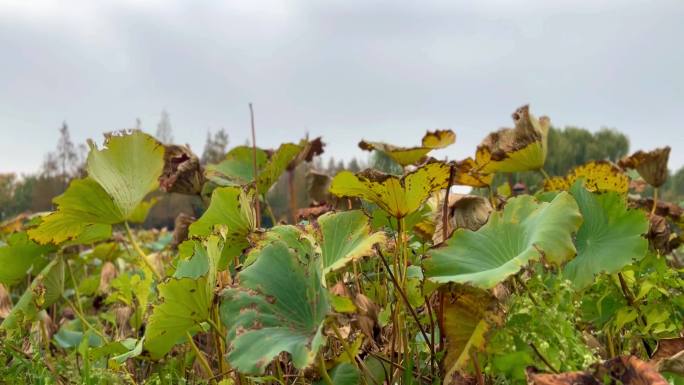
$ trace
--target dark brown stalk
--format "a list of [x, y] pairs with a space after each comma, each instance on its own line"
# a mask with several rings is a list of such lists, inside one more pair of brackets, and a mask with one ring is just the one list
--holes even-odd
[[443, 208], [442, 216], [443, 226], [442, 230], [443, 232], [443, 242], [447, 240], [448, 234], [448, 228], [449, 218], [448, 214], [449, 204], [449, 196], [453, 181], [455, 172], [455, 169], [453, 163], [450, 167], [450, 174], [448, 184], [445, 193]]
[[293, 170], [288, 170], [288, 179], [289, 201], [291, 217], [291, 223], [294, 224], [298, 221], [296, 217], [297, 213], [296, 185], [295, 187], [295, 169], [291, 169]]
[[473, 362], [475, 373], [477, 379], [478, 385], [485, 385], [484, 377], [483, 377], [481, 368], [480, 367], [479, 361], [477, 353], [477, 350], [472, 350], [471, 353], [471, 359]]
[[260, 227], [261, 216], [260, 205], [260, 198], [258, 190], [258, 181], [257, 158], [257, 152], [255, 134], [255, 130], [254, 113], [252, 103], [249, 104], [251, 123], [252, 146], [253, 152], [252, 161], [254, 180], [255, 188], [256, 192], [255, 196], [256, 196], [255, 210], [256, 214], [256, 228]]

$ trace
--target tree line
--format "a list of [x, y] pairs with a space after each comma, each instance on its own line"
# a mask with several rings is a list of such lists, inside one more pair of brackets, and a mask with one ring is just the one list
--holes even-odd
[[[52, 199], [64, 192], [71, 179], [85, 176], [86, 144], [75, 144], [71, 138], [68, 126], [65, 121], [58, 131], [59, 135], [55, 150], [47, 153], [39, 171], [33, 174], [19, 176], [14, 173], [0, 174], [0, 221], [22, 213], [30, 213], [53, 210]], [[548, 152], [545, 169], [550, 175], [564, 175], [572, 168], [592, 160], [609, 160], [615, 162], [630, 152], [630, 143], [627, 136], [614, 129], [603, 128], [593, 133], [585, 129], [576, 127], [555, 128], [551, 127], [548, 139]], [[400, 173], [402, 168], [381, 153], [375, 152], [366, 160], [352, 159], [346, 162], [329, 156], [326, 162], [319, 157], [310, 163], [305, 163], [294, 169], [295, 193], [298, 207], [307, 207], [312, 201], [307, 188], [307, 176], [312, 170], [332, 176], [342, 170], [357, 172], [369, 167], [392, 173]], [[159, 201], [151, 211], [145, 226], [150, 227], [173, 227], [175, 217], [181, 213], [198, 217], [204, 208], [200, 198], [178, 194], [158, 194]], [[223, 159], [229, 148], [229, 135], [223, 128], [213, 133], [209, 130], [200, 158], [201, 164], [218, 163]], [[269, 202], [277, 218], [288, 214], [290, 189], [284, 177], [269, 193]], [[670, 176], [661, 190], [663, 198], [670, 201], [679, 202], [684, 200], [684, 166], [674, 172], [670, 171]], [[527, 172], [496, 176], [493, 186], [497, 186], [505, 182], [520, 183], [533, 190], [542, 180], [542, 175]], [[173, 143], [172, 125], [168, 112], [164, 110], [158, 123], [155, 135], [160, 142], [167, 144]], [[141, 129], [142, 125], [138, 118], [136, 128]]]

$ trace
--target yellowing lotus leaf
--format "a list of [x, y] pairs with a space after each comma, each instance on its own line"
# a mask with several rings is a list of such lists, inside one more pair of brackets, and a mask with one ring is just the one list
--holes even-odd
[[428, 131], [422, 140], [422, 146], [418, 147], [402, 147], [380, 142], [361, 141], [358, 146], [364, 150], [371, 151], [375, 150], [383, 153], [402, 166], [416, 164], [425, 159], [429, 152], [435, 149], [444, 148], [455, 142], [455, 133], [450, 130], [437, 130], [433, 132]]
[[373, 170], [369, 170], [356, 174], [346, 171], [341, 172], [336, 175], [331, 184], [330, 191], [334, 195], [342, 197], [357, 197], [375, 203], [386, 212], [396, 218], [402, 218], [415, 211], [428, 199], [433, 192], [447, 187], [449, 176], [449, 165], [440, 162], [432, 161], [416, 170], [401, 177], [381, 173]]
[[544, 191], [567, 191], [570, 187], [570, 185], [565, 177], [559, 176], [556, 176], [549, 178], [544, 181]]
[[544, 182], [544, 189], [547, 191], [567, 191], [578, 180], [583, 179], [585, 188], [592, 192], [599, 192], [614, 191], [623, 194], [627, 193], [629, 186], [629, 177], [622, 172], [617, 166], [607, 161], [592, 161], [571, 170], [566, 177], [554, 177]]
[[457, 185], [462, 185], [474, 187], [488, 187], [492, 182], [494, 174], [487, 174], [483, 173], [479, 170], [478, 165], [475, 160], [471, 158], [467, 158], [467, 159], [454, 163], [455, 170], [454, 177], [452, 184]]
[[451, 130], [442, 130], [428, 131], [425, 135], [422, 140], [422, 146], [428, 148], [435, 149], [439, 149], [444, 148], [454, 143], [456, 138], [455, 133]]
[[493, 328], [503, 323], [503, 314], [495, 297], [487, 291], [464, 285], [457, 285], [452, 292], [448, 293], [444, 298], [444, 327], [446, 335], [446, 356], [444, 360], [445, 380], [445, 385], [450, 385], [454, 373], [466, 370], [473, 350], [478, 351], [484, 351], [488, 335]]
[[668, 176], [667, 167], [671, 147], [667, 146], [663, 148], [659, 148], [649, 152], [639, 151], [619, 161], [619, 165], [624, 168], [636, 169], [643, 179], [653, 187], [659, 187], [664, 184]]
[[515, 123], [515, 128], [506, 128], [489, 134], [478, 147], [475, 161], [478, 166], [478, 171], [485, 174], [500, 172], [518, 172], [539, 169], [543, 167], [546, 158], [547, 148], [547, 138], [550, 125], [550, 120], [546, 117], [536, 118], [529, 111], [528, 105], [521, 107], [514, 112], [512, 116]]
[[105, 238], [111, 234], [111, 225], [125, 220], [124, 216], [108, 194], [97, 182], [90, 178], [85, 178], [72, 181], [65, 192], [53, 200], [57, 207], [56, 211], [44, 217], [39, 226], [28, 230], [29, 236], [38, 243], [45, 244], [50, 243], [59, 244], [65, 241], [75, 239], [82, 236], [94, 227], [102, 230], [101, 233]]

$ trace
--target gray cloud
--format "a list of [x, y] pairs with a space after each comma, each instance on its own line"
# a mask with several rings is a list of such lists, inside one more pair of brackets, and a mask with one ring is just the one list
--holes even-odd
[[32, 171], [38, 168], [44, 153], [53, 148], [61, 121], [67, 119], [75, 139], [81, 141], [105, 131], [132, 126], [138, 116], [147, 130], [153, 132], [162, 107], [170, 111], [175, 137], [200, 152], [208, 129], [227, 128], [233, 144], [242, 144], [248, 135], [248, 102], [255, 102], [259, 145], [270, 146], [299, 139], [306, 132], [325, 136], [329, 153], [337, 157], [366, 156], [355, 145], [361, 137], [403, 144], [415, 144], [424, 130], [448, 127], [457, 131], [457, 144], [443, 154], [455, 158], [469, 155], [487, 131], [511, 124], [509, 114], [520, 104], [530, 103], [535, 113], [549, 115], [557, 126], [575, 125], [595, 130], [603, 126], [614, 127], [630, 135], [633, 149], [647, 149], [668, 144], [672, 146], [671, 169], [684, 165], [684, 148], [680, 116], [684, 102], [684, 52], [682, 48], [684, 5], [679, 1], [497, 1], [480, 2], [363, 2], [359, 1], [307, 2], [136, 2], [0, 2], [0, 116], [0, 171]]

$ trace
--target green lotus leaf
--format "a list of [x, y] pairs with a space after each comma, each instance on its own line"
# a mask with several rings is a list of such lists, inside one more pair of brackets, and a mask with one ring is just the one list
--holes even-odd
[[420, 208], [433, 192], [447, 187], [451, 168], [446, 164], [436, 161], [432, 161], [412, 172], [400, 177], [369, 170], [356, 174], [346, 171], [339, 172], [333, 180], [330, 189], [330, 193], [343, 197], [358, 197], [376, 204], [389, 214], [397, 218], [402, 218]]
[[[299, 144], [287, 143], [283, 144], [269, 156], [267, 152], [261, 149], [256, 149], [256, 158], [258, 175], [256, 179], [259, 195], [265, 195], [286, 170], [299, 160], [306, 160], [301, 157], [309, 158], [309, 154], [312, 150], [310, 144], [315, 143], [320, 144], [318, 153], [322, 152], [322, 144], [319, 140], [311, 142], [304, 140]], [[226, 155], [226, 159], [217, 164], [207, 166], [206, 177], [221, 186], [242, 186], [254, 182], [253, 149], [247, 146], [241, 146], [233, 149]]]
[[111, 234], [111, 225], [125, 220], [124, 216], [104, 189], [94, 180], [90, 178], [73, 180], [64, 193], [53, 200], [57, 207], [56, 211], [43, 218], [39, 226], [28, 230], [29, 237], [42, 244], [51, 243], [59, 244], [68, 240], [73, 240], [82, 236], [93, 228], [98, 232], [98, 237]]
[[[243, 266], [249, 266], [259, 257], [263, 248], [275, 241], [282, 241], [290, 248], [296, 251], [297, 255], [304, 258], [307, 258], [314, 253], [314, 249], [316, 242], [314, 238], [297, 226], [289, 225], [279, 225], [271, 228], [266, 231], [252, 234], [252, 242], [254, 246], [250, 248], [243, 263]], [[308, 259], [300, 261], [304, 263], [309, 261]]]
[[187, 342], [187, 333], [193, 334], [201, 329], [199, 324], [209, 319], [211, 306], [213, 301], [218, 262], [221, 253], [218, 237], [212, 236], [206, 242], [206, 251], [197, 252], [193, 258], [206, 258], [208, 267], [206, 274], [198, 278], [191, 276], [184, 276], [180, 273], [159, 285], [160, 303], [155, 306], [147, 324], [144, 347], [153, 359], [158, 359], [165, 355], [175, 344]]
[[[252, 147], [246, 146], [239, 146], [230, 150], [223, 161], [217, 164], [211, 164], [207, 165], [205, 173], [209, 179], [222, 186], [239, 186], [247, 184], [254, 180], [253, 153]], [[268, 160], [268, 155], [264, 150], [257, 148], [256, 150], [257, 170], [262, 169]]]
[[314, 261], [304, 264], [299, 261], [312, 256], [299, 256], [297, 251], [290, 248], [282, 241], [275, 241], [262, 249], [255, 262], [237, 275], [239, 286], [227, 289], [224, 293], [220, 310], [222, 320], [229, 330], [227, 339], [229, 346], [228, 360], [234, 368], [243, 373], [257, 374], [262, 373], [270, 361], [281, 352], [289, 352], [294, 366], [301, 369], [311, 364], [325, 340], [322, 333], [323, 323], [330, 308], [325, 289], [321, 284], [320, 265]]
[[[357, 368], [352, 364], [347, 362], [343, 362], [334, 367], [329, 373], [333, 385], [357, 385], [361, 383], [361, 374]], [[315, 382], [314, 385], [328, 385], [323, 379]], [[369, 381], [370, 385], [373, 383]]]
[[189, 226], [189, 236], [207, 236], [217, 229], [225, 237], [222, 268], [231, 259], [241, 254], [243, 250], [249, 246], [247, 235], [254, 231], [256, 224], [256, 216], [252, 204], [254, 194], [253, 190], [244, 191], [241, 187], [221, 187], [214, 190], [209, 206], [200, 218]]
[[161, 303], [155, 306], [149, 319], [145, 334], [145, 348], [153, 359], [158, 359], [164, 356], [176, 344], [186, 342], [186, 333], [193, 334], [199, 330], [200, 324], [209, 318], [213, 295], [213, 287], [210, 286], [206, 277], [201, 277], [197, 279], [172, 277], [158, 286]]
[[544, 257], [547, 261], [559, 264], [575, 254], [575, 248], [572, 242], [572, 235], [579, 227], [582, 220], [577, 204], [569, 193], [561, 192], [550, 203], [539, 202], [530, 196], [521, 196], [509, 200], [502, 212], [495, 212], [491, 214], [488, 222], [477, 231], [457, 229], [445, 244], [428, 252], [429, 258], [424, 261], [425, 276], [430, 280], [437, 283], [455, 282], [468, 283], [481, 288], [490, 288], [514, 274], [531, 261]]
[[547, 141], [550, 122], [546, 116], [538, 119], [531, 114], [528, 106], [522, 106], [515, 111], [512, 116], [515, 124], [515, 128], [506, 128], [489, 134], [478, 147], [475, 161], [477, 170], [485, 174], [489, 174], [497, 172], [517, 172], [540, 169], [544, 166], [547, 150]]
[[103, 150], [98, 150], [93, 142], [88, 142], [91, 148], [87, 161], [87, 170], [90, 177], [99, 183], [102, 187], [112, 198], [124, 218], [128, 219], [147, 194], [158, 187], [158, 179], [162, 172], [164, 164], [164, 147], [152, 137], [140, 131], [134, 131], [125, 135], [107, 135]]
[[128, 219], [129, 222], [136, 223], [141, 223], [145, 222], [149, 212], [153, 206], [157, 203], [158, 199], [157, 198], [153, 198], [146, 201], [141, 201], [131, 214]]
[[503, 324], [503, 314], [498, 307], [498, 302], [489, 292], [464, 285], [460, 285], [445, 296], [444, 319], [444, 326], [447, 344], [444, 363], [445, 373], [445, 385], [449, 385], [454, 373], [466, 370], [473, 350], [480, 351], [484, 350], [489, 332], [496, 326]]
[[288, 167], [290, 163], [294, 161], [303, 149], [303, 145], [296, 145], [292, 143], [285, 143], [280, 146], [271, 157], [269, 161], [259, 173], [257, 180], [259, 194], [264, 195], [273, 186]]
[[566, 265], [563, 272], [564, 276], [572, 281], [576, 288], [581, 289], [589, 285], [593, 282], [596, 275], [602, 272], [613, 273], [620, 271], [623, 267], [644, 257], [648, 249], [648, 240], [642, 236], [648, 232], [649, 224], [643, 211], [628, 208], [624, 197], [616, 192], [608, 192], [601, 194], [594, 194], [586, 190], [582, 185], [582, 181], [578, 181], [571, 187], [571, 192], [578, 204], [584, 220], [576, 236], [577, 256]]
[[48, 253], [55, 249], [50, 246], [42, 246], [37, 244], [30, 240], [25, 232], [11, 234], [7, 239], [7, 245], [0, 247], [0, 277], [0, 283], [10, 286], [18, 282], [25, 277], [29, 269], [39, 257]]
[[418, 147], [400, 147], [385, 143], [379, 142], [361, 141], [358, 146], [364, 150], [371, 151], [375, 150], [385, 154], [400, 165], [404, 167], [408, 165], [415, 164], [424, 159], [430, 151], [447, 147], [455, 142], [455, 133], [451, 130], [437, 130], [432, 132], [428, 131], [422, 140], [422, 146]]
[[323, 276], [330, 272], [341, 268], [353, 260], [373, 254], [373, 245], [385, 242], [385, 234], [381, 232], [372, 233], [368, 218], [360, 209], [336, 213], [326, 213], [318, 218], [322, 239], [320, 244], [323, 264]]
[[17, 302], [12, 308], [9, 314], [0, 325], [0, 330], [14, 330], [21, 329], [25, 323], [33, 321], [37, 316], [39, 311], [50, 306], [62, 296], [64, 289], [64, 278], [65, 264], [62, 258], [58, 257], [46, 265], [34, 279], [31, 284]]

